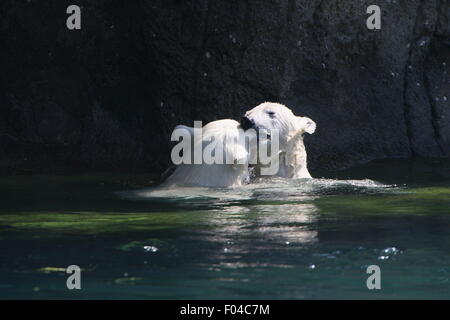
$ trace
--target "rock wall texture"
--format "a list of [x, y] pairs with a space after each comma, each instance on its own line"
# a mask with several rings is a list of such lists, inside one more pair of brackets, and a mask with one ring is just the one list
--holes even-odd
[[[70, 166], [88, 168], [130, 168], [138, 166], [150, 169], [162, 169], [169, 164], [171, 130], [178, 124], [192, 125], [194, 120], [209, 121], [222, 118], [238, 118], [247, 110], [264, 101], [276, 101], [286, 104], [298, 114], [310, 117], [317, 122], [318, 131], [306, 139], [311, 168], [338, 169], [380, 158], [448, 157], [450, 150], [450, 0], [193, 0], [189, 1], [173, 0], [75, 0], [71, 1], [25, 0], [1, 0], [0, 7], [0, 168]], [[66, 29], [66, 9], [69, 4], [78, 4], [82, 10], [82, 30], [73, 31]], [[382, 29], [373, 31], [366, 28], [367, 6], [378, 4], [382, 11]]]

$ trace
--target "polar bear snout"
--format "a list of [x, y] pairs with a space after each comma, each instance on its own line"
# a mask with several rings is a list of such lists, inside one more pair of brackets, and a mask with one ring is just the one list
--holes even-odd
[[242, 116], [240, 120], [240, 125], [244, 131], [249, 130], [247, 129], [253, 128], [255, 124], [254, 120], [248, 118], [247, 116]]

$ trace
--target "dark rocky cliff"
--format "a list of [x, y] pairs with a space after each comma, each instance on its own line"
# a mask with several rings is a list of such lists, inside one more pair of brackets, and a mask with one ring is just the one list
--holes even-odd
[[[139, 166], [150, 169], [162, 169], [169, 163], [170, 133], [176, 124], [192, 125], [193, 120], [209, 121], [222, 118], [237, 118], [245, 111], [264, 101], [276, 101], [286, 104], [299, 114], [311, 117], [318, 123], [317, 133], [306, 138], [311, 168], [341, 168], [375, 159], [390, 157], [448, 157], [450, 150], [450, 0], [381, 0], [377, 1], [287, 0], [226, 0], [159, 1], [89, 0], [60, 1], [34, 0], [2, 0], [0, 4], [0, 168], [69, 166], [87, 168], [130, 168]], [[66, 8], [70, 3], [82, 6], [82, 29], [77, 31], [66, 30]], [[366, 28], [366, 7], [376, 3], [382, 8], [382, 29], [374, 32]]]

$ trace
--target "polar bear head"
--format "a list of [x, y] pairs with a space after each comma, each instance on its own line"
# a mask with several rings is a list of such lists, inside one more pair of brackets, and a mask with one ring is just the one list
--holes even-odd
[[[307, 169], [307, 156], [305, 147], [303, 141], [303, 134], [306, 132], [310, 134], [314, 133], [316, 128], [315, 122], [309, 118], [294, 115], [292, 111], [284, 105], [277, 103], [265, 102], [246, 112], [240, 123], [241, 128], [247, 131], [256, 131], [257, 144], [249, 149], [250, 158], [260, 167], [270, 164], [268, 176], [274, 174], [273, 168], [278, 168], [275, 174], [279, 176], [291, 178], [312, 178]], [[271, 161], [262, 161], [261, 154], [265, 155], [264, 151], [270, 150], [265, 158]], [[261, 171], [261, 174], [266, 174]]]
[[316, 128], [315, 122], [307, 117], [295, 116], [291, 110], [282, 104], [269, 102], [265, 102], [248, 111], [245, 114], [241, 119], [241, 127], [245, 130], [252, 128], [258, 131], [262, 131], [269, 135], [272, 130], [278, 130], [280, 139], [279, 144], [282, 150], [286, 148], [288, 140], [295, 135], [301, 135], [306, 132], [310, 134], [314, 133]]

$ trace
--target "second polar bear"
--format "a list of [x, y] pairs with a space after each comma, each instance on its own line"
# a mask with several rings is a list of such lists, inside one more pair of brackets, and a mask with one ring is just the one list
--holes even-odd
[[280, 162], [278, 164], [279, 169], [276, 175], [281, 177], [292, 178], [312, 178], [307, 168], [307, 155], [303, 140], [304, 133], [314, 134], [316, 127], [316, 123], [308, 117], [295, 116], [291, 110], [282, 104], [269, 102], [265, 102], [250, 110], [245, 113], [244, 117], [241, 118], [241, 125], [245, 131], [252, 128], [259, 132], [263, 131], [270, 132], [277, 129], [279, 133], [279, 154], [273, 159]]

